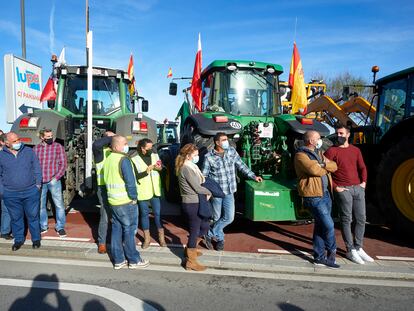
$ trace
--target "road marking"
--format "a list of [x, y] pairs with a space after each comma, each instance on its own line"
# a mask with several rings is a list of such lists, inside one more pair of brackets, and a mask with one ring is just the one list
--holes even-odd
[[[345, 277], [334, 275], [319, 275], [317, 270], [312, 269], [313, 273], [301, 274], [300, 272], [296, 273], [282, 272], [275, 271], [273, 272], [261, 272], [234, 270], [229, 270], [210, 268], [204, 271], [198, 272], [185, 270], [179, 266], [165, 266], [152, 264], [144, 270], [161, 272], [184, 273], [190, 273], [210, 275], [255, 278], [259, 278], [277, 280], [304, 281], [343, 284], [366, 285], [373, 286], [396, 287], [403, 287], [414, 288], [414, 281], [408, 280], [381, 279], [377, 277], [373, 278]], [[54, 265], [63, 265], [106, 268], [113, 268], [112, 264], [108, 261], [77, 260], [71, 259], [46, 258], [38, 257], [27, 257], [0, 255], [0, 261], [47, 264]]]
[[88, 238], [84, 238], [66, 237], [58, 237], [48, 236], [44, 236], [43, 235], [42, 240], [57, 240], [70, 241], [85, 242], [89, 242], [92, 240]]
[[258, 249], [258, 252], [261, 253], [281, 254], [285, 254], [300, 255], [305, 255], [310, 256], [311, 254], [307, 252], [298, 250], [289, 251], [287, 250], [282, 250], [264, 249]]
[[104, 287], [92, 285], [80, 284], [76, 283], [54, 282], [23, 280], [14, 279], [0, 278], [0, 285], [20, 287], [37, 288], [56, 290], [64, 290], [85, 293], [101, 297], [110, 301], [127, 311], [132, 310], [156, 311], [157, 309], [139, 299], [132, 296], [116, 290]]
[[404, 261], [414, 261], [414, 257], [401, 257], [385, 256], [377, 256], [375, 257], [381, 260], [387, 260]]

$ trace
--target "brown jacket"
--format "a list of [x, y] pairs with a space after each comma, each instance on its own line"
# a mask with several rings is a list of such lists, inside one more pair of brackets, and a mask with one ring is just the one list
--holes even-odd
[[317, 160], [310, 159], [308, 155], [304, 152], [298, 152], [295, 156], [294, 161], [294, 165], [295, 169], [298, 179], [298, 191], [300, 196], [305, 197], [323, 197], [322, 180], [321, 176], [327, 175], [329, 183], [328, 187], [329, 187], [332, 192], [332, 181], [331, 174], [337, 170], [337, 164], [333, 161], [328, 160], [323, 155], [319, 155], [324, 158], [326, 165], [325, 169], [321, 167]]

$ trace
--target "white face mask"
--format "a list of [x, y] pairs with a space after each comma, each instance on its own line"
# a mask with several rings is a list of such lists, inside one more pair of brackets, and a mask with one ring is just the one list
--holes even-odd
[[227, 150], [229, 147], [229, 142], [227, 139], [225, 142], [224, 140], [221, 144], [221, 148], [225, 150]]
[[320, 149], [321, 148], [323, 143], [322, 139], [318, 139], [315, 146], [316, 149]]
[[199, 155], [195, 156], [191, 159], [192, 163], [197, 164], [199, 160], [199, 156], [197, 156]]
[[129, 151], [129, 146], [127, 145], [126, 144], [123, 148], [123, 153], [127, 154]]

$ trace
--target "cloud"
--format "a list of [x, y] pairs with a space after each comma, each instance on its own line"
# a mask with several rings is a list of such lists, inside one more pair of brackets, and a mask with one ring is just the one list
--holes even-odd
[[19, 40], [21, 35], [20, 28], [17, 24], [6, 20], [0, 20], [0, 32], [6, 33], [7, 34]]

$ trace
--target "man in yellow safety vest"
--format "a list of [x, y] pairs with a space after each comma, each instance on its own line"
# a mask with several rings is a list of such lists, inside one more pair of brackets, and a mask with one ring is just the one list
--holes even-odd
[[110, 209], [107, 197], [107, 193], [104, 180], [103, 171], [104, 162], [109, 155], [111, 151], [109, 147], [112, 141], [112, 137], [116, 134], [110, 131], [107, 131], [102, 138], [95, 141], [92, 146], [93, 153], [96, 173], [97, 185], [97, 195], [99, 200], [100, 206], [100, 218], [98, 230], [98, 253], [103, 254], [107, 252], [106, 248], [108, 227], [108, 217], [110, 220]]
[[103, 172], [104, 170], [104, 182], [106, 186], [108, 199], [111, 208], [112, 218], [111, 251], [114, 263], [114, 269], [118, 270], [128, 265], [129, 269], [143, 268], [149, 266], [149, 261], [141, 258], [139, 253], [136, 248], [135, 235], [138, 219], [137, 193], [136, 180], [133, 165], [127, 154], [129, 150], [127, 138], [119, 135], [112, 136], [111, 147], [112, 151], [104, 163]]

